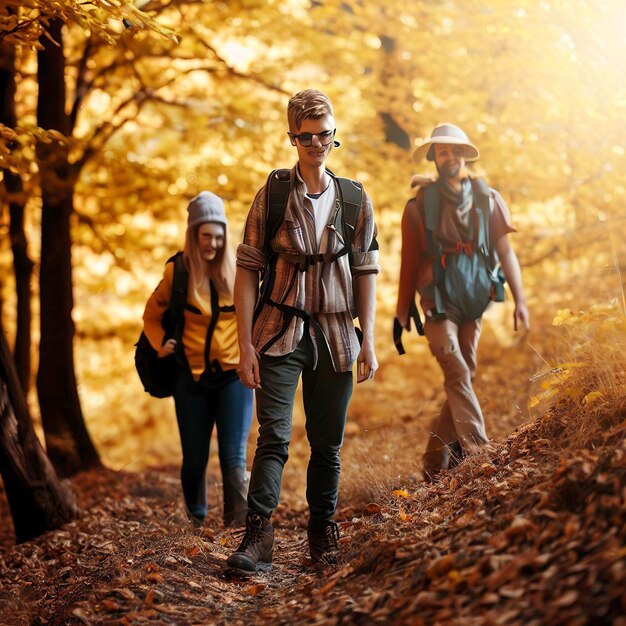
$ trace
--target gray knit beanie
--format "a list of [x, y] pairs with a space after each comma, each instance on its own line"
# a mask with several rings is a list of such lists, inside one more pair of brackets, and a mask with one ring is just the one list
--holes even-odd
[[201, 224], [209, 222], [216, 222], [226, 226], [228, 222], [225, 213], [224, 203], [221, 198], [212, 192], [208, 191], [203, 191], [190, 201], [188, 208], [188, 228]]

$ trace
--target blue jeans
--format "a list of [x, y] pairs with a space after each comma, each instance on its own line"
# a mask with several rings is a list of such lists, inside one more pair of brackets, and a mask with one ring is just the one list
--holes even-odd
[[252, 419], [253, 391], [243, 386], [239, 379], [233, 379], [214, 389], [208, 389], [195, 382], [189, 370], [185, 370], [180, 374], [174, 398], [183, 456], [181, 474], [181, 480], [185, 503], [190, 514], [203, 519], [207, 514], [206, 475], [213, 425], [217, 426], [219, 456], [222, 474], [237, 467], [246, 467], [246, 447]]

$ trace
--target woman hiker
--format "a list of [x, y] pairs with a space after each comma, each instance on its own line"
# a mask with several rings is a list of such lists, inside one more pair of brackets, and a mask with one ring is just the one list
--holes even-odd
[[241, 383], [236, 371], [239, 360], [237, 329], [233, 299], [233, 287], [235, 271], [235, 258], [227, 237], [228, 224], [222, 199], [212, 192], [204, 191], [189, 202], [185, 246], [182, 254], [184, 266], [188, 273], [188, 284], [181, 347], [174, 338], [164, 342], [165, 334], [161, 322], [164, 312], [169, 308], [174, 278], [174, 257], [166, 264], [163, 278], [147, 302], [143, 317], [145, 334], [161, 359], [176, 352], [180, 361], [186, 363], [179, 376], [174, 394], [176, 413], [183, 453], [181, 481], [188, 518], [195, 528], [201, 527], [207, 514], [206, 475], [212, 429], [216, 425], [223, 484], [224, 504], [223, 519], [226, 526], [243, 525], [247, 511], [246, 447], [252, 418], [253, 392]]

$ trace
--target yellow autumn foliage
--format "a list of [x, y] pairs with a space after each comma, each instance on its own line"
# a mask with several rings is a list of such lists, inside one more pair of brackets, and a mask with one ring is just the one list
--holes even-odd
[[533, 408], [541, 404], [563, 410], [568, 416], [574, 412], [594, 422], [601, 420], [611, 423], [619, 418], [626, 403], [626, 316], [622, 303], [614, 300], [592, 304], [588, 309], [575, 314], [569, 309], [558, 310], [552, 325], [559, 327], [562, 333], [562, 362], [558, 362], [552, 370], [553, 374], [541, 384], [543, 391], [530, 397], [529, 407]]

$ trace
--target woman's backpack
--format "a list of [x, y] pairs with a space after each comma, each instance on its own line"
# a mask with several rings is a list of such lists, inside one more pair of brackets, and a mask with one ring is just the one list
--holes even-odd
[[174, 394], [179, 374], [185, 366], [182, 345], [182, 339], [184, 323], [184, 311], [187, 297], [188, 273], [184, 265], [182, 253], [178, 252], [167, 262], [174, 262], [174, 273], [172, 291], [169, 308], [164, 312], [162, 319], [162, 326], [165, 331], [164, 342], [171, 338], [177, 340], [177, 348], [174, 354], [160, 359], [143, 331], [135, 345], [135, 366], [142, 383], [146, 392], [155, 397], [160, 398], [170, 397]]

